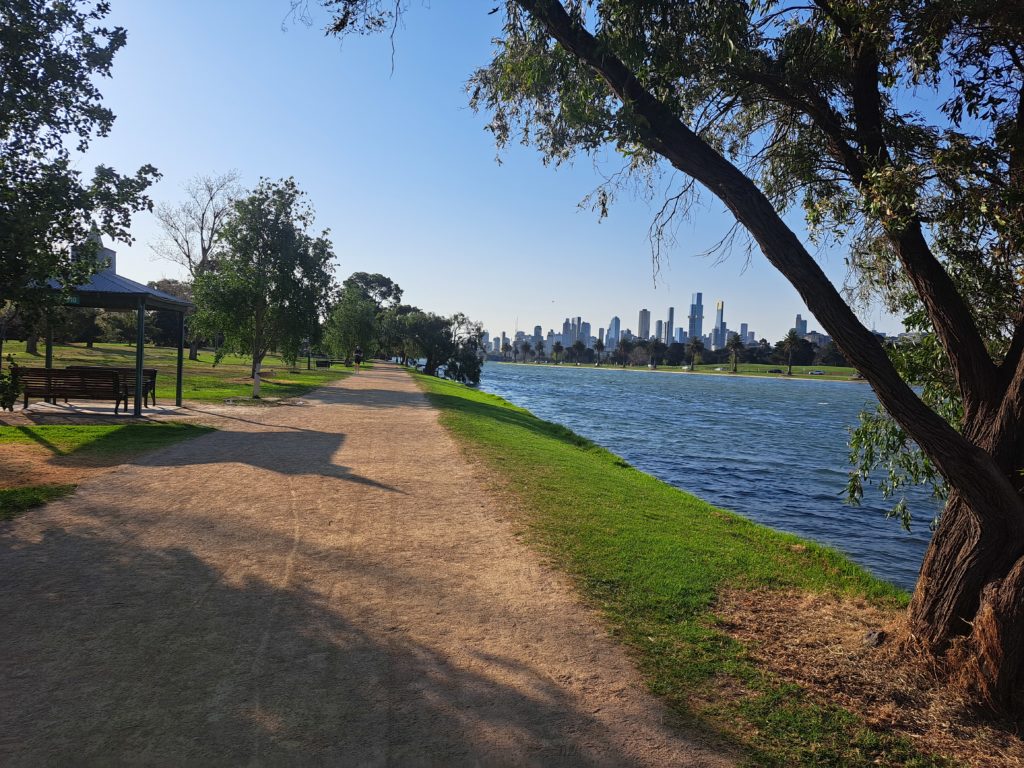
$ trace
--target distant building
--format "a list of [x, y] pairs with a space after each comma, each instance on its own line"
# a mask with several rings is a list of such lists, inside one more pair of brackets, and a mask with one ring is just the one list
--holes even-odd
[[655, 328], [655, 337], [658, 341], [662, 341], [664, 337], [663, 335], [664, 331], [664, 322], [660, 319], [656, 321]]
[[668, 307], [668, 313], [667, 322], [665, 326], [663, 341], [669, 345], [673, 340], [674, 328], [674, 307]]
[[674, 341], [677, 343], [684, 344], [686, 341], [686, 333], [685, 329], [681, 328], [677, 328], [675, 331]]
[[714, 350], [724, 348], [726, 341], [726, 325], [724, 319], [724, 301], [719, 299], [716, 303], [716, 311], [715, 324], [712, 330], [711, 349]]
[[620, 335], [620, 318], [617, 316], [613, 316], [609, 323], [605, 341], [607, 347], [617, 345]]
[[639, 315], [637, 336], [641, 339], [647, 340], [650, 336], [650, 311], [645, 308], [640, 310]]
[[797, 314], [795, 320], [795, 324], [794, 328], [798, 336], [803, 337], [807, 335], [807, 320], [802, 318], [801, 314]]
[[592, 348], [593, 342], [591, 335], [591, 324], [588, 322], [580, 322], [579, 327], [579, 338], [588, 348]]
[[697, 292], [692, 295], [690, 310], [688, 318], [688, 338], [700, 338], [703, 334], [702, 324], [703, 316], [702, 293]]
[[741, 339], [746, 340], [748, 333], [748, 323], [740, 323], [740, 330], [739, 335]]

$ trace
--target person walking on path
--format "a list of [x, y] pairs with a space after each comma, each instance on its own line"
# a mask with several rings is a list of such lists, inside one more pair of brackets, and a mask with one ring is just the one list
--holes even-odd
[[363, 352], [361, 346], [357, 345], [354, 351], [353, 360], [354, 358], [354, 369], [357, 374], [360, 369], [361, 364], [363, 357]]

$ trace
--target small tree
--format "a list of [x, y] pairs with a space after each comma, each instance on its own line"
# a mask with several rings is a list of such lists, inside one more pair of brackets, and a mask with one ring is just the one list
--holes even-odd
[[585, 344], [582, 340], [577, 340], [572, 346], [574, 362], [578, 363], [583, 360], [587, 348]]
[[520, 346], [520, 351], [523, 357], [523, 362], [528, 362], [529, 357], [532, 351], [533, 351], [532, 346], [528, 340], [524, 340]]
[[333, 251], [326, 231], [317, 236], [310, 234], [315, 214], [293, 179], [274, 182], [263, 178], [252, 193], [236, 202], [234, 215], [222, 231], [225, 252], [218, 262], [218, 270], [205, 272], [195, 281], [196, 327], [207, 335], [223, 334], [223, 343], [217, 350], [218, 362], [227, 351], [250, 356], [252, 360], [253, 398], [260, 397], [260, 369], [265, 356], [272, 350], [280, 351], [285, 358], [294, 362], [310, 329], [316, 327], [326, 306], [333, 283], [332, 270]]
[[[240, 176], [237, 170], [218, 175], [196, 175], [186, 184], [184, 201], [174, 205], [164, 203], [157, 206], [155, 213], [163, 235], [151, 248], [157, 256], [185, 267], [192, 281], [215, 267], [215, 256], [223, 228], [232, 213], [234, 201], [241, 195]], [[190, 338], [189, 360], [198, 360], [199, 339], [193, 331]]]
[[690, 353], [690, 366], [691, 370], [695, 370], [695, 368], [701, 361], [701, 356], [704, 350], [704, 344], [699, 338], [692, 338], [688, 345]]
[[369, 299], [359, 290], [346, 286], [341, 292], [338, 301], [330, 311], [325, 329], [325, 342], [333, 357], [349, 359], [357, 346], [367, 348], [372, 344], [378, 333], [377, 308], [373, 301]]
[[729, 338], [726, 345], [731, 354], [732, 362], [732, 373], [738, 373], [738, 364], [740, 356], [745, 351], [745, 345], [742, 339], [736, 334], [732, 334]]
[[555, 341], [552, 346], [552, 357], [557, 365], [560, 361], [561, 357], [564, 351], [564, 347], [561, 341]]
[[597, 355], [597, 365], [600, 366], [601, 362], [601, 357], [603, 352], [605, 348], [605, 343], [599, 339], [595, 342], [594, 349]]
[[623, 368], [627, 366], [629, 359], [632, 346], [631, 342], [625, 337], [620, 337], [617, 344], [616, 352], [620, 363]]

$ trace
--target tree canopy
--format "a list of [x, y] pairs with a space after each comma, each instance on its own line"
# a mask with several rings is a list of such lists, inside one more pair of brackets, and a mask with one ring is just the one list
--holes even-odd
[[276, 181], [262, 179], [252, 192], [234, 203], [234, 214], [221, 232], [225, 250], [215, 270], [202, 273], [194, 282], [194, 296], [197, 307], [195, 322], [198, 329], [212, 339], [219, 335], [224, 340], [218, 348], [218, 360], [225, 352], [235, 352], [252, 357], [253, 395], [258, 398], [260, 390], [260, 366], [267, 353], [275, 349], [287, 360], [295, 361], [308, 338], [317, 333], [333, 287], [333, 252], [327, 231], [313, 235], [314, 211], [292, 178]]
[[11, 300], [27, 314], [38, 314], [57, 299], [46, 284], [51, 278], [66, 286], [81, 284], [97, 268], [98, 238], [88, 237], [95, 226], [112, 238], [130, 243], [129, 226], [132, 213], [152, 207], [144, 192], [160, 174], [149, 164], [126, 176], [106, 166], [98, 166], [89, 180], [75, 167], [76, 157], [87, 150], [93, 138], [109, 134], [115, 115], [103, 104], [98, 81], [110, 76], [114, 57], [128, 40], [124, 28], [103, 24], [110, 8], [107, 2], [11, 0], [0, 5], [0, 276], [0, 302]]

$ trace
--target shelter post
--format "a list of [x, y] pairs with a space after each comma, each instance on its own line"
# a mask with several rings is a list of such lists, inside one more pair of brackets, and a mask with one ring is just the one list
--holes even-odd
[[135, 387], [134, 416], [138, 417], [142, 415], [142, 406], [144, 386], [143, 373], [144, 342], [145, 338], [145, 314], [146, 302], [144, 297], [140, 297], [138, 301], [137, 318], [137, 338]]
[[185, 311], [178, 311], [178, 342], [177, 357], [176, 380], [176, 392], [175, 403], [177, 407], [182, 407], [183, 369], [185, 335]]

